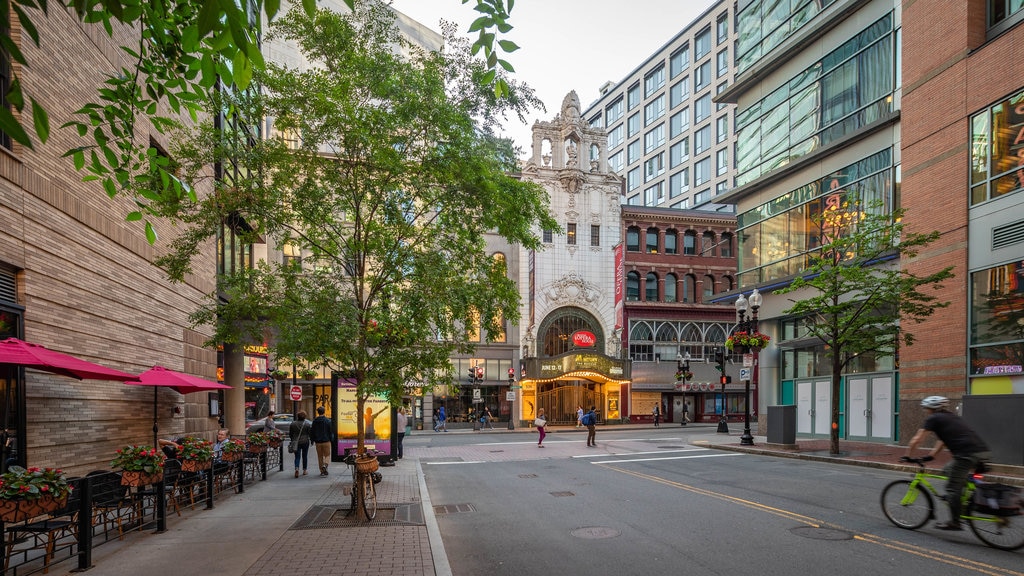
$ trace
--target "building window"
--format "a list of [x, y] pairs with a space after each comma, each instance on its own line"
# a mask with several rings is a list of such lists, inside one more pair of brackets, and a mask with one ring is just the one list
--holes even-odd
[[677, 277], [673, 274], [666, 274], [664, 282], [664, 302], [676, 302], [677, 286]]
[[567, 223], [567, 229], [566, 236], [568, 245], [576, 245], [576, 223]]
[[701, 256], [710, 257], [714, 256], [714, 233], [707, 231], [702, 234], [701, 241]]
[[624, 124], [619, 124], [608, 131], [608, 148], [613, 149], [621, 144], [624, 138]]
[[718, 16], [716, 23], [717, 34], [716, 43], [720, 45], [728, 39], [729, 27], [729, 16], [727, 12]]
[[684, 107], [670, 118], [670, 139], [678, 136], [690, 128], [689, 117], [689, 107]]
[[626, 248], [627, 252], [640, 252], [640, 232], [638, 227], [628, 227], [626, 235]]
[[628, 89], [627, 96], [627, 108], [631, 110], [640, 104], [641, 100], [641, 94], [639, 82]]
[[699, 33], [696, 37], [694, 42], [695, 46], [694, 60], [698, 61], [711, 52], [711, 29], [708, 27]]
[[706, 189], [699, 192], [694, 195], [694, 206], [698, 205], [708, 201], [710, 197], [710, 189]]
[[543, 243], [549, 244], [553, 243], [553, 233], [552, 229], [543, 229]]
[[714, 286], [715, 282], [713, 277], [709, 275], [704, 277], [703, 286], [703, 297], [702, 302], [707, 303], [709, 302], [714, 293]]
[[723, 233], [721, 237], [719, 248], [720, 256], [729, 258], [733, 257], [732, 242], [733, 238], [732, 234], [728, 233]]
[[591, 225], [591, 246], [594, 247], [600, 246], [600, 225]]
[[694, 84], [694, 94], [698, 93], [705, 88], [709, 87], [712, 79], [711, 72], [711, 62], [707, 61], [695, 68], [693, 76]]
[[645, 206], [658, 206], [664, 198], [664, 182], [662, 181], [648, 187], [645, 191]]
[[664, 252], [667, 254], [678, 254], [678, 233], [675, 229], [670, 229], [665, 232], [664, 245]]
[[727, 180], [716, 183], [715, 197], [716, 196], [720, 195], [728, 191], [728, 187], [729, 185]]
[[674, 198], [689, 190], [689, 168], [687, 167], [674, 174], [670, 178], [670, 198]]
[[685, 275], [683, 278], [683, 302], [689, 302], [696, 303], [696, 281], [694, 275]]
[[640, 291], [640, 277], [638, 272], [632, 271], [626, 274], [626, 301], [639, 301]]
[[609, 167], [611, 171], [615, 172], [619, 172], [623, 169], [624, 165], [624, 152], [621, 150], [609, 157]]
[[1024, 261], [1016, 261], [970, 273], [970, 305], [969, 310], [970, 342], [970, 376], [992, 376], [999, 378], [1019, 377], [1021, 370], [1021, 359], [1024, 355], [1024, 335], [1020, 327], [1022, 292], [1019, 279], [1024, 276]]
[[664, 145], [665, 139], [664, 122], [646, 133], [645, 136], [645, 154], [648, 154], [652, 152], [656, 149]]
[[696, 100], [694, 104], [694, 123], [695, 125], [710, 117], [711, 109], [711, 94], [705, 94], [705, 95]]
[[632, 137], [640, 131], [641, 127], [640, 118], [640, 114], [638, 113], [633, 115], [628, 119], [627, 124], [627, 137]]
[[639, 167], [631, 170], [627, 173], [627, 191], [632, 191], [639, 187], [641, 183], [641, 170]]
[[665, 85], [665, 76], [664, 65], [649, 73], [645, 78], [645, 97], [650, 97]]
[[1013, 16], [1021, 16], [1024, 11], [1024, 3], [1020, 0], [988, 0], [988, 24], [990, 28], [1009, 20], [1017, 21], [1019, 19]]
[[694, 132], [694, 154], [699, 155], [710, 149], [711, 141], [711, 133], [710, 124]]
[[653, 272], [647, 272], [645, 279], [645, 301], [652, 302], [658, 302], [658, 276]]
[[680, 210], [689, 209], [689, 200], [690, 199], [686, 198], [672, 205], [671, 208]]
[[[716, 95], [723, 93], [728, 86], [728, 82], [721, 82], [716, 88]], [[716, 111], [720, 111], [724, 109], [728, 106], [728, 103], [722, 102], [716, 103]]]
[[283, 266], [287, 268], [295, 266], [294, 267], [301, 270], [302, 266], [302, 260], [301, 249], [292, 242], [287, 242], [282, 246]]
[[696, 233], [692, 231], [687, 231], [684, 235], [683, 255], [696, 255]]
[[664, 115], [665, 111], [665, 101], [664, 94], [662, 94], [645, 106], [644, 113], [644, 125], [647, 126]]
[[646, 253], [654, 254], [658, 254], [659, 236], [659, 229], [651, 227], [646, 230]]
[[648, 182], [664, 173], [664, 151], [650, 158], [645, 163], [645, 182]]
[[640, 140], [635, 140], [627, 146], [627, 164], [632, 164], [638, 161], [641, 157], [641, 144]]
[[729, 135], [728, 124], [728, 114], [721, 116], [716, 119], [716, 143], [721, 143], [728, 139]]
[[670, 88], [670, 109], [679, 105], [689, 98], [689, 90], [688, 77], [685, 77]]
[[1024, 183], [1020, 177], [1022, 148], [1020, 144], [1024, 130], [1021, 126], [1024, 116], [1020, 111], [1024, 101], [1024, 91], [1020, 91], [1006, 99], [971, 117], [971, 159], [970, 204], [975, 205], [1022, 189]]
[[716, 151], [716, 175], [719, 176], [726, 174], [729, 168], [728, 163], [728, 158], [727, 149], [723, 148], [723, 149]]
[[604, 127], [603, 119], [600, 113], [593, 117], [589, 120], [588, 124], [590, 128], [599, 128]]
[[621, 97], [605, 108], [606, 123], [610, 125], [622, 118], [624, 111], [623, 100]]
[[727, 76], [729, 70], [728, 61], [728, 50], [727, 48], [720, 51], [716, 54], [716, 67], [717, 77], [721, 78], [722, 77]]
[[689, 67], [689, 45], [684, 45], [671, 54], [669, 63], [670, 67], [670, 78], [674, 78], [684, 71]]
[[674, 144], [670, 148], [670, 167], [673, 168], [681, 164], [689, 159], [689, 138], [684, 138]]

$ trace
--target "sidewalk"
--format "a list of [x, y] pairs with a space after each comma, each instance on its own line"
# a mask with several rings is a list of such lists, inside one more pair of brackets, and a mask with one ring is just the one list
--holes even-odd
[[[343, 515], [349, 504], [348, 485], [351, 478], [347, 465], [332, 463], [330, 476], [321, 479], [313, 467], [310, 476], [294, 478], [287, 463], [284, 471], [268, 473], [268, 480], [247, 485], [244, 494], [225, 493], [216, 501], [214, 510], [184, 508], [182, 517], [169, 516], [167, 533], [155, 534], [151, 530], [129, 534], [124, 541], [105, 544], [94, 550], [91, 574], [107, 576], [137, 576], [142, 569], [149, 576], [189, 576], [195, 574], [216, 574], [220, 576], [290, 576], [297, 574], [372, 576], [450, 575], [450, 570], [414, 447], [406, 447], [414, 455], [381, 470], [385, 479], [378, 485], [379, 515], [369, 527]], [[798, 439], [795, 449], [769, 445], [764, 437], [754, 436], [754, 446], [741, 446], [742, 424], [729, 423], [730, 434], [718, 433], [715, 424], [691, 424], [685, 428], [667, 423], [659, 429], [686, 429], [689, 442], [711, 448], [758, 454], [910, 471], [914, 468], [898, 462], [905, 450], [904, 446], [840, 440], [840, 455], [830, 456], [828, 439]], [[1024, 487], [1024, 467], [998, 466], [988, 477]], [[452, 430], [449, 435], [536, 434], [533, 428], [510, 430], [498, 428], [479, 432], [468, 429]], [[655, 429], [651, 424], [599, 426], [598, 440], [617, 431]], [[549, 433], [583, 432], [573, 426], [551, 427]], [[65, 561], [50, 571], [64, 574], [76, 565]], [[941, 468], [947, 457], [932, 462], [931, 467]], [[412, 437], [435, 434], [431, 431], [415, 431]]]

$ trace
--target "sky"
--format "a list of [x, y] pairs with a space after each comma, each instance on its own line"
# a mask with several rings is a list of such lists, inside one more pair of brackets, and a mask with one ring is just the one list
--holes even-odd
[[[531, 126], [536, 120], [549, 121], [559, 112], [562, 101], [569, 91], [576, 89], [583, 111], [598, 98], [601, 85], [608, 81], [619, 82], [709, 7], [716, 0], [517, 0], [510, 14], [513, 29], [501, 38], [514, 41], [521, 48], [510, 54], [501, 55], [515, 67], [515, 78], [531, 86], [545, 105], [546, 111], [537, 110], [530, 113], [527, 123], [521, 124], [513, 116], [506, 125], [506, 136], [511, 137], [527, 156], [530, 152]], [[438, 32], [440, 19], [456, 22], [464, 32], [478, 14], [473, 8], [476, 3], [472, 0], [465, 4], [460, 0], [392, 0], [393, 7]], [[477, 33], [465, 35], [475, 39]]]

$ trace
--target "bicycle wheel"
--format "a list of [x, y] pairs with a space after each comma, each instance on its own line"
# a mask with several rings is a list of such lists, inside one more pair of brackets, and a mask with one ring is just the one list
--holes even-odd
[[982, 515], [975, 511], [968, 511], [970, 528], [979, 539], [991, 547], [1004, 550], [1014, 550], [1024, 547], [1024, 516], [1020, 515], [1003, 517]]
[[898, 480], [889, 484], [883, 489], [880, 500], [883, 513], [896, 526], [906, 529], [916, 529], [922, 527], [933, 515], [934, 506], [931, 496], [927, 491], [912, 485], [910, 480]]
[[367, 520], [374, 520], [377, 510], [377, 504], [375, 486], [371, 474], [361, 474], [361, 505]]

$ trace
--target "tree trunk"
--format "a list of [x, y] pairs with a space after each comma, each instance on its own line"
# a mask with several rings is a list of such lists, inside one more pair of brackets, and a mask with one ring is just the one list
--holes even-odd
[[842, 366], [841, 357], [837, 350], [833, 349], [832, 354], [831, 402], [830, 456], [839, 456], [839, 429], [840, 407], [840, 387]]

